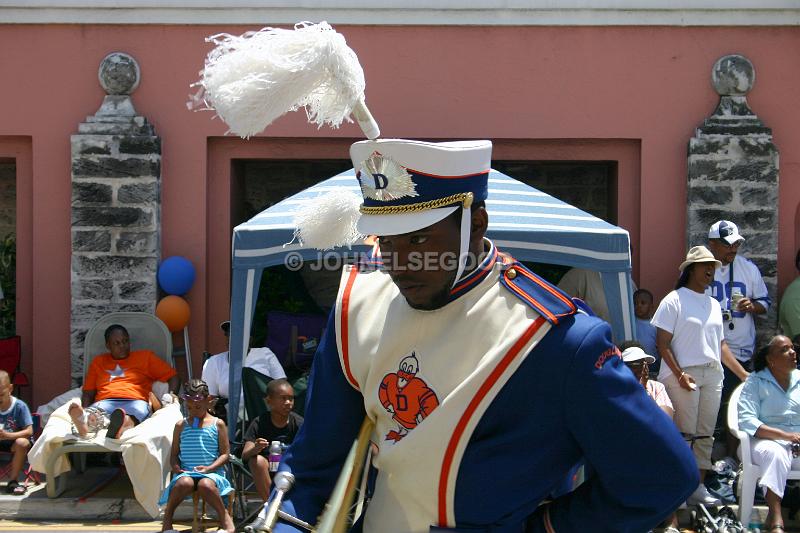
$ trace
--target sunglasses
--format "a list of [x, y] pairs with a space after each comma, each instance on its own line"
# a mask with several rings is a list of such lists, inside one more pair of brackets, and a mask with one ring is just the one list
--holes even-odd
[[209, 396], [197, 395], [193, 395], [183, 394], [179, 397], [185, 401], [196, 401], [196, 402], [208, 400]]
[[718, 242], [725, 247], [731, 249], [735, 249], [739, 248], [742, 243], [742, 241], [741, 240], [734, 242], [736, 243], [730, 244], [722, 239], [718, 239]]
[[648, 363], [644, 361], [638, 361], [634, 362], [626, 362], [625, 364], [630, 367], [642, 367], [648, 365]]

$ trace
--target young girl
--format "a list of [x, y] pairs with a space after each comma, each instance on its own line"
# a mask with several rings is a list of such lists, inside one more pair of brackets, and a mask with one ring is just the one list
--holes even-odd
[[229, 482], [219, 471], [228, 460], [229, 448], [226, 426], [223, 421], [210, 415], [208, 411], [213, 406], [213, 398], [209, 396], [208, 385], [203, 381], [196, 378], [185, 384], [181, 399], [184, 401], [188, 417], [175, 423], [170, 460], [173, 479], [162, 495], [159, 505], [166, 503], [162, 531], [169, 532], [173, 531], [172, 520], [175, 508], [196, 489], [203, 498], [217, 513], [222, 532], [234, 533], [235, 526], [221, 498], [234, 490]]

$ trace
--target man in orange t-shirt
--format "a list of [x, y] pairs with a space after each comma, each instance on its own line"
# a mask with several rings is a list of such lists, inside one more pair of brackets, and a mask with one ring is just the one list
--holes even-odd
[[149, 399], [154, 381], [167, 381], [171, 391], [177, 390], [178, 380], [176, 370], [150, 350], [130, 351], [130, 336], [123, 326], [114, 324], [108, 327], [105, 332], [106, 346], [110, 352], [97, 356], [91, 363], [83, 388], [81, 405], [73, 404], [68, 410], [79, 435], [86, 437], [88, 433], [88, 426], [82, 405], [95, 407], [111, 413], [107, 436], [111, 438], [118, 438], [126, 430], [141, 422], [151, 414]]

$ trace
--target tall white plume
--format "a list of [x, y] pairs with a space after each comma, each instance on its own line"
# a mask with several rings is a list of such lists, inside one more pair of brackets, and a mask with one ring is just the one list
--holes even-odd
[[208, 55], [199, 81], [200, 91], [189, 103], [189, 107], [199, 107], [205, 104], [206, 108], [215, 110], [228, 126], [231, 132], [244, 138], [260, 133], [273, 121], [288, 112], [305, 106], [309, 121], [321, 126], [325, 123], [337, 129], [345, 119], [351, 123], [350, 114], [364, 99], [365, 82], [363, 70], [355, 53], [347, 45], [345, 39], [325, 22], [314, 24], [305, 22], [297, 24], [293, 30], [270, 28], [237, 36], [222, 34], [209, 37], [207, 41], [217, 45]]

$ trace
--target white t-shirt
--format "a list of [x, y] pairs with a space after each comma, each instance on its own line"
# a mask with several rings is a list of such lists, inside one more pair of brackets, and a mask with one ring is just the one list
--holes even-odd
[[[673, 334], [671, 349], [679, 365], [683, 367], [705, 364], [711, 361], [720, 361], [723, 336], [721, 309], [718, 302], [705, 294], [701, 294], [684, 287], [669, 293], [660, 303], [651, 322], [654, 326]], [[657, 380], [662, 381], [673, 373], [666, 363], [662, 363]]]
[[[734, 328], [730, 329], [730, 322], [724, 324], [724, 336], [734, 355], [738, 359], [744, 362], [750, 359], [754, 350], [756, 334], [753, 313], [746, 313], [732, 310]], [[746, 297], [759, 302], [768, 310], [770, 305], [767, 288], [756, 265], [746, 258], [737, 255], [733, 262], [733, 286], [738, 289]], [[717, 301], [724, 310], [733, 307], [730, 301], [731, 290], [730, 281], [730, 272], [731, 264], [716, 269], [714, 279], [705, 292]]]
[[[229, 398], [229, 364], [228, 351], [211, 356], [203, 366], [202, 377], [209, 387], [209, 394], [224, 398]], [[242, 366], [251, 368], [274, 379], [286, 378], [285, 372], [274, 353], [268, 347], [251, 348]]]

